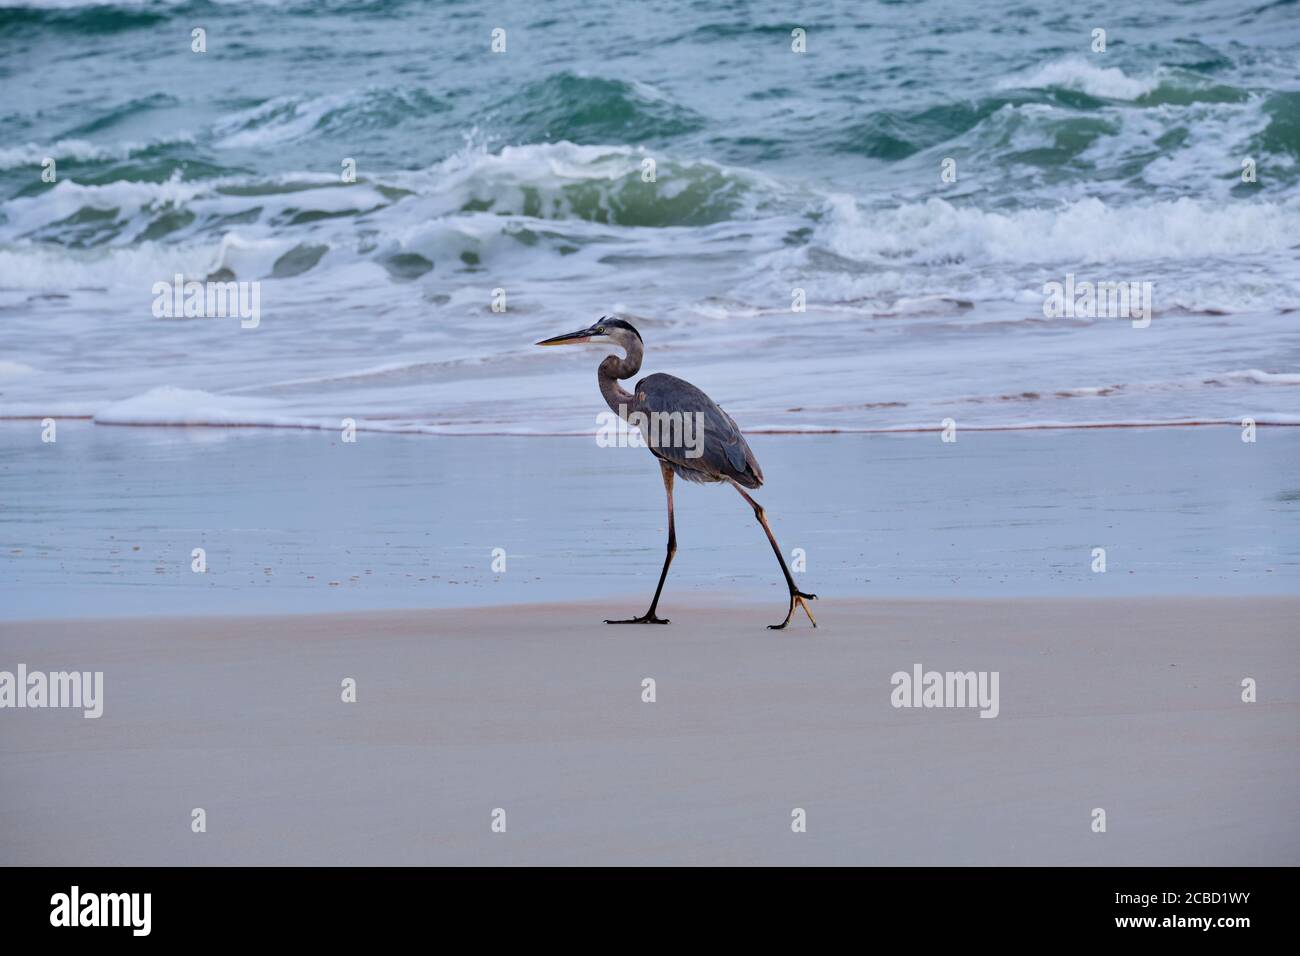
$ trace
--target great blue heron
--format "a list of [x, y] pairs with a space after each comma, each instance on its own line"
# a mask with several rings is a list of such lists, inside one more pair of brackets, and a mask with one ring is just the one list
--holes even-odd
[[[624, 420], [636, 421], [644, 432], [648, 422], [652, 439], [645, 443], [659, 460], [667, 497], [668, 515], [667, 553], [652, 603], [644, 616], [625, 620], [606, 620], [608, 624], [642, 623], [669, 624], [655, 614], [670, 564], [676, 552], [673, 499], [674, 475], [699, 483], [729, 482], [750, 504], [775, 553], [789, 589], [790, 603], [785, 620], [771, 629], [786, 628], [797, 605], [804, 609], [815, 628], [817, 623], [807, 603], [817, 596], [798, 590], [762, 508], [745, 490], [759, 488], [763, 481], [762, 471], [734, 420], [703, 392], [682, 379], [658, 372], [637, 381], [634, 394], [629, 394], [618, 383], [639, 373], [644, 355], [641, 335], [629, 322], [604, 316], [599, 322], [585, 329], [549, 338], [535, 344], [545, 346], [609, 343], [623, 348], [625, 358], [610, 354], [598, 366], [598, 384], [609, 407]], [[688, 441], [683, 429], [674, 427], [658, 428], [657, 424], [675, 415], [674, 426], [687, 416], [702, 427], [702, 434]]]

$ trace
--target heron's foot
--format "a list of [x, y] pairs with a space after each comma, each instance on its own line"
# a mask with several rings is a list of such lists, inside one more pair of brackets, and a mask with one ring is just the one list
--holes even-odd
[[607, 619], [604, 623], [609, 624], [632, 624], [636, 623], [668, 625], [671, 621], [659, 618], [651, 612], [648, 612], [642, 616], [630, 619], [614, 620]]
[[796, 606], [803, 608], [814, 628], [818, 626], [807, 601], [816, 599], [817, 595], [796, 590], [792, 590], [790, 594], [790, 605], [786, 618], [782, 623], [775, 625], [769, 625], [769, 629], [779, 630], [787, 627], [794, 613]]

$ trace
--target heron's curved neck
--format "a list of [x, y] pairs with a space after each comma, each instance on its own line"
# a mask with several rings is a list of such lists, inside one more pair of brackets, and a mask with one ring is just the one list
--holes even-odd
[[618, 380], [630, 378], [638, 373], [641, 367], [643, 355], [643, 348], [640, 341], [635, 339], [624, 347], [627, 353], [626, 357], [621, 359], [614, 355], [607, 356], [600, 364], [598, 370], [598, 380], [601, 392], [607, 403], [615, 413], [626, 417], [634, 397], [619, 385]]

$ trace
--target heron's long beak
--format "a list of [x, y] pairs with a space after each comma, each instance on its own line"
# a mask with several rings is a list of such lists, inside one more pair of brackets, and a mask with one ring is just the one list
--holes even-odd
[[535, 343], [540, 346], [549, 346], [582, 344], [588, 342], [595, 333], [594, 326], [589, 328], [552, 337]]

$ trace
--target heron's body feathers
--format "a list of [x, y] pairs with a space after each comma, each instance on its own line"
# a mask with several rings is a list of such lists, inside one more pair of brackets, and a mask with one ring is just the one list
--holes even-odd
[[747, 488], [759, 488], [763, 481], [761, 468], [737, 425], [728, 414], [702, 391], [690, 383], [671, 375], [660, 373], [644, 377], [636, 383], [631, 410], [643, 412], [650, 419], [675, 413], [692, 417], [680, 432], [661, 426], [655, 442], [649, 443], [651, 452], [668, 464], [676, 474], [687, 480], [704, 483], [732, 480]]

